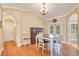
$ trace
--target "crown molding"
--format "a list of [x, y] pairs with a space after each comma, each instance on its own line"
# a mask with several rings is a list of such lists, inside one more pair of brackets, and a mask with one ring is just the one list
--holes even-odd
[[23, 11], [28, 12], [26, 11], [33, 13], [38, 16], [44, 20], [45, 20], [45, 18], [39, 14], [32, 10], [28, 9], [26, 9], [18, 7], [9, 6], [1, 5], [1, 8], [4, 9], [5, 8], [17, 10], [22, 12]]
[[28, 12], [26, 11], [31, 12], [35, 14], [44, 20], [50, 20], [56, 18], [57, 19], [61, 17], [68, 16], [73, 10], [79, 6], [79, 4], [78, 4], [71, 9], [68, 13], [58, 16], [53, 17], [51, 18], [47, 18], [47, 19], [42, 16], [34, 11], [29, 9], [26, 9], [18, 7], [8, 6], [2, 5], [0, 4], [1, 9], [2, 8], [6, 8], [13, 9], [20, 11], [24, 11]]
[[58, 16], [47, 19], [48, 20], [54, 19], [58, 19], [58, 18], [67, 16], [75, 10], [73, 9], [77, 9], [75, 8], [79, 7], [79, 4], [78, 4], [72, 8], [68, 13]]

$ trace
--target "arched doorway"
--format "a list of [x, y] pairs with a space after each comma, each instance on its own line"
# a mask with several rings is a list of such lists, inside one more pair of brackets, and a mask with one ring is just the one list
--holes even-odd
[[16, 23], [13, 19], [7, 18], [5, 20], [4, 18], [3, 25], [3, 37], [4, 41], [16, 40], [15, 39], [15, 29]]
[[69, 17], [68, 26], [68, 39], [70, 43], [78, 45], [77, 44], [77, 32], [78, 22], [78, 18], [77, 14], [73, 14]]
[[[20, 20], [19, 19], [21, 18], [17, 17], [20, 15], [16, 16], [16, 13], [10, 12], [11, 11], [7, 11], [3, 12], [3, 14], [2, 20], [3, 18], [2, 22], [2, 26], [3, 25], [4, 25], [3, 21], [4, 22], [4, 20], [8, 19], [12, 20], [15, 24], [15, 40], [17, 47], [20, 47], [21, 45], [21, 38], [20, 34], [21, 36], [20, 29]], [[2, 27], [2, 30], [4, 30], [3, 26]], [[2, 35], [3, 37], [4, 40], [4, 34]]]

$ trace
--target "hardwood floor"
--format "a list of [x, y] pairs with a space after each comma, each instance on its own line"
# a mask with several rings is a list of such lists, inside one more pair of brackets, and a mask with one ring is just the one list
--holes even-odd
[[[37, 49], [33, 43], [33, 45], [29, 45], [18, 47], [17, 47], [15, 42], [13, 41], [7, 41], [9, 42], [5, 42], [4, 45], [4, 50], [1, 55], [2, 56], [49, 56], [49, 53], [45, 52], [42, 54], [41, 50], [37, 50]], [[78, 51], [70, 46], [70, 45], [63, 44], [63, 52], [64, 56], [69, 56], [73, 55], [71, 56], [76, 55], [77, 56], [79, 51]], [[73, 53], [73, 51], [74, 51], [74, 52]]]
[[8, 41], [10, 42], [5, 42], [4, 46], [4, 50], [1, 55], [2, 56], [48, 56], [48, 53], [43, 53], [42, 55], [41, 50], [39, 52], [37, 49], [35, 46], [36, 45], [30, 45], [19, 47], [17, 47], [15, 42], [13, 41]]
[[71, 45], [67, 44], [63, 44], [63, 50], [64, 56], [79, 56], [78, 52], [79, 54], [79, 50], [78, 50]]

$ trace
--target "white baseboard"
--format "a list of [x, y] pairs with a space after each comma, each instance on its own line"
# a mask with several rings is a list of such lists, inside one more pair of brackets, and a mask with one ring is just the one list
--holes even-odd
[[15, 39], [10, 39], [8, 40], [4, 40], [4, 42], [9, 41], [11, 41]]

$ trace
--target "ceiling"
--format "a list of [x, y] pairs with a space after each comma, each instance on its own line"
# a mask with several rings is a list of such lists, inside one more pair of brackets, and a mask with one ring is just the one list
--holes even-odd
[[42, 4], [43, 3], [6, 3], [1, 5], [3, 6], [16, 7], [26, 9], [30, 9], [31, 10], [45, 19], [55, 18], [56, 17], [64, 15], [70, 12], [77, 4], [78, 3], [45, 3], [47, 4], [48, 12], [46, 15], [42, 15], [40, 12], [40, 11]]

